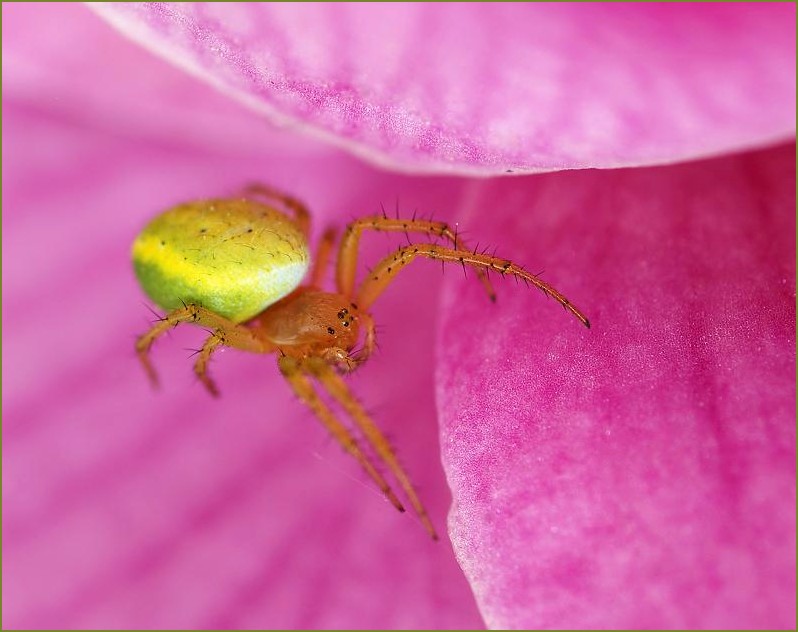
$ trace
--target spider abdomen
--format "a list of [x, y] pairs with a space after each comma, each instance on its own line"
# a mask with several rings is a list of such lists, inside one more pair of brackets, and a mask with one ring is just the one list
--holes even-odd
[[133, 243], [132, 256], [136, 275], [144, 290], [155, 303], [166, 310], [173, 310], [185, 303], [200, 305], [235, 322], [246, 321], [287, 295], [299, 286], [309, 266], [309, 255], [305, 237], [293, 222], [283, 214], [265, 205], [244, 198], [200, 201], [180, 205], [160, 214], [145, 227]]

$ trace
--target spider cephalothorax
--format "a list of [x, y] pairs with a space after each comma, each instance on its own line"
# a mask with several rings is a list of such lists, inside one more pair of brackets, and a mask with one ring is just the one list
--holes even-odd
[[[336, 268], [336, 292], [325, 292], [320, 285], [335, 241], [335, 232], [328, 230], [322, 238], [306, 285], [300, 285], [311, 265], [307, 243], [310, 225], [309, 213], [299, 201], [262, 185], [248, 187], [242, 197], [199, 201], [177, 206], [159, 215], [146, 226], [133, 244], [133, 263], [138, 278], [148, 296], [168, 313], [137, 341], [136, 350], [153, 384], [158, 380], [148, 356], [154, 340], [179, 323], [197, 323], [211, 332], [198, 354], [193, 370], [212, 395], [218, 391], [207, 373], [209, 358], [218, 346], [229, 346], [257, 353], [276, 353], [280, 370], [294, 390], [332, 434], [361, 465], [395, 507], [404, 512], [403, 505], [346, 425], [341, 422], [318, 394], [310, 377], [329, 393], [354, 422], [365, 440], [395, 477], [432, 538], [438, 537], [414, 488], [389, 443], [338, 374], [354, 370], [367, 359], [375, 347], [375, 326], [368, 310], [399, 271], [418, 256], [475, 268], [491, 299], [495, 297], [487, 272], [520, 278], [553, 298], [589, 328], [588, 319], [553, 287], [508, 260], [469, 250], [445, 222], [372, 216], [350, 222], [340, 242]], [[355, 278], [359, 240], [363, 230], [417, 233], [447, 241], [447, 246], [425, 243], [402, 246], [381, 260], [357, 288]], [[270, 205], [277, 203], [284, 207], [285, 212]]]

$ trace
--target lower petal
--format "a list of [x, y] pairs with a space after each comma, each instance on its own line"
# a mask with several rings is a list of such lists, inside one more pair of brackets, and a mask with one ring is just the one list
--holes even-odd
[[795, 146], [663, 168], [567, 173], [474, 184], [464, 223], [501, 248], [499, 253], [538, 269], [592, 318], [589, 332], [538, 293], [500, 282], [498, 305], [479, 303], [478, 288], [463, 286], [461, 280], [447, 282], [439, 346], [437, 381], [444, 463], [455, 500], [449, 522], [456, 552], [491, 628], [658, 628], [793, 627], [795, 612]]

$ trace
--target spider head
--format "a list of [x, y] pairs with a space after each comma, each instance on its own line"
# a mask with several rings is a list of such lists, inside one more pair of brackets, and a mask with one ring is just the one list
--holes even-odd
[[331, 300], [325, 308], [323, 321], [326, 325], [327, 343], [331, 346], [349, 350], [357, 344], [359, 330], [359, 320], [357, 307], [342, 296], [331, 294], [327, 295]]
[[334, 348], [350, 351], [357, 344], [359, 333], [359, 313], [356, 306], [343, 295], [310, 290], [302, 292], [264, 311], [259, 317], [259, 325], [266, 334], [268, 338], [282, 348], [289, 347], [301, 348], [317, 353]]

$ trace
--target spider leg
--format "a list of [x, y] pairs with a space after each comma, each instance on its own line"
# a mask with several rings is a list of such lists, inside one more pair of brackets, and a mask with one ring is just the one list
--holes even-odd
[[312, 272], [310, 276], [309, 285], [315, 288], [322, 288], [324, 277], [334, 244], [336, 233], [335, 228], [328, 228], [323, 234], [317, 248], [316, 256]]
[[137, 339], [136, 346], [136, 351], [140, 361], [150, 381], [154, 387], [158, 387], [158, 378], [149, 358], [149, 353], [152, 345], [158, 338], [171, 329], [182, 323], [192, 323], [205, 326], [214, 329], [215, 335], [221, 337], [223, 344], [250, 351], [259, 352], [267, 351], [264, 344], [248, 328], [233, 322], [209, 310], [192, 304], [188, 304], [171, 312], [162, 318], [148, 331]]
[[363, 347], [354, 353], [350, 353], [351, 349], [349, 350], [338, 347], [329, 347], [320, 352], [322, 357], [327, 364], [336, 366], [342, 372], [346, 373], [354, 371], [370, 357], [376, 347], [376, 330], [374, 321], [370, 314], [366, 312], [360, 312], [358, 316], [365, 330]]
[[355, 353], [352, 357], [356, 365], [360, 365], [368, 359], [376, 347], [376, 332], [374, 320], [368, 312], [362, 311], [359, 315], [360, 320], [365, 328], [364, 345], [362, 349]]
[[346, 427], [339, 421], [318, 395], [310, 382], [305, 376], [300, 362], [293, 358], [286, 356], [282, 356], [277, 360], [280, 370], [296, 394], [311, 410], [343, 448], [354, 457], [395, 508], [401, 512], [406, 511], [385, 479], [375, 467], [361, 449], [356, 440]]
[[[372, 230], [380, 232], [392, 232], [417, 233], [424, 234], [430, 237], [442, 237], [452, 244], [455, 250], [461, 249], [468, 250], [462, 238], [447, 223], [428, 220], [406, 219], [394, 219], [383, 216], [371, 216], [355, 220], [348, 225], [345, 232], [340, 245], [336, 277], [338, 292], [347, 296], [352, 296], [354, 291], [359, 241], [361, 234], [364, 230]], [[477, 274], [491, 301], [496, 301], [495, 292], [487, 275], [486, 269], [477, 268]]]
[[301, 230], [307, 238], [310, 232], [310, 214], [308, 209], [302, 202], [297, 199], [269, 186], [258, 183], [251, 183], [245, 187], [243, 191], [245, 195], [257, 196], [269, 201], [278, 201], [294, 213], [294, 219]]
[[590, 324], [588, 318], [562, 294], [549, 284], [510, 261], [493, 256], [466, 250], [451, 249], [429, 244], [417, 244], [400, 248], [380, 261], [361, 285], [356, 294], [356, 302], [361, 310], [367, 310], [401, 270], [419, 255], [427, 258], [494, 271], [504, 276], [509, 275], [533, 285], [558, 302], [584, 325], [589, 328]]
[[321, 352], [325, 362], [336, 366], [341, 372], [350, 372], [356, 369], [358, 365], [357, 361], [346, 349], [338, 347], [330, 347], [325, 349]]
[[311, 358], [307, 365], [310, 371], [353, 419], [377, 454], [389, 468], [400, 484], [429, 534], [437, 541], [438, 537], [426, 510], [420, 500], [407, 474], [399, 462], [389, 442], [362, 407], [343, 380], [321, 358]]
[[219, 392], [214, 382], [207, 374], [208, 365], [211, 355], [218, 347], [224, 343], [224, 338], [216, 333], [209, 336], [206, 340], [198, 354], [198, 357], [194, 365], [194, 371], [197, 377], [203, 384], [213, 397], [218, 397]]

